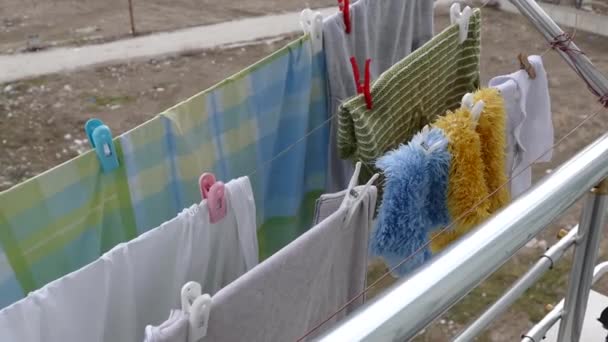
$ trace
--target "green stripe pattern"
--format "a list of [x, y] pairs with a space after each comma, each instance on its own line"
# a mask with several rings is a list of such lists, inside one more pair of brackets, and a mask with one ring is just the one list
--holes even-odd
[[457, 108], [464, 94], [473, 91], [479, 87], [480, 40], [481, 15], [479, 10], [474, 10], [469, 22], [468, 38], [463, 43], [459, 43], [459, 28], [457, 24], [449, 27], [385, 72], [373, 83], [371, 90], [373, 109], [367, 109], [363, 95], [359, 95], [343, 103], [339, 108], [338, 149], [341, 158], [356, 161], [360, 160], [372, 166], [376, 159], [388, 151], [408, 142], [423, 126], [432, 122], [439, 115], [443, 115], [448, 110]]

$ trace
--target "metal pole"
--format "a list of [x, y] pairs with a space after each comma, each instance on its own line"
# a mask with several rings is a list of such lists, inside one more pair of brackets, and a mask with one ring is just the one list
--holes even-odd
[[402, 279], [380, 297], [356, 311], [343, 323], [322, 337], [321, 341], [380, 341], [407, 340], [414, 337], [420, 331], [464, 296], [508, 260], [523, 246], [547, 226], [550, 222], [608, 174], [608, 132], [583, 150], [509, 205], [420, 268], [411, 277]]
[[132, 0], [128, 0], [128, 4], [130, 19], [131, 30], [131, 34], [134, 36], [136, 35], [136, 31], [135, 26], [133, 9], [132, 2]]
[[568, 231], [568, 234], [551, 247], [531, 269], [525, 274], [501, 297], [477, 319], [462, 332], [459, 336], [454, 339], [454, 342], [465, 342], [472, 341], [478, 335], [497, 317], [503, 313], [519, 298], [544, 275], [546, 271], [552, 268], [555, 262], [557, 262], [574, 243], [577, 237], [578, 226]]
[[522, 335], [522, 342], [538, 342], [542, 341], [547, 333], [551, 328], [555, 324], [559, 321], [563, 313], [564, 300], [561, 300], [545, 317], [527, 333], [524, 335]]
[[[548, 42], [552, 42], [565, 33], [560, 28], [542, 8], [533, 0], [509, 0], [523, 15], [527, 17], [536, 28], [545, 38]], [[576, 70], [595, 92], [601, 96], [608, 95], [608, 80], [591, 62], [586, 55], [579, 53], [568, 53], [559, 49], [555, 49], [575, 71]], [[573, 50], [579, 50], [575, 43], [570, 40], [569, 47]]]
[[[526, 334], [522, 336], [521, 342], [539, 342], [543, 340], [546, 334], [556, 322], [558, 322], [562, 315], [563, 311], [564, 300], [561, 300], [559, 304], [538, 323], [530, 330]], [[593, 277], [592, 283], [594, 284], [602, 277], [608, 272], [608, 262], [603, 262], [595, 267]]]
[[591, 192], [586, 198], [580, 223], [572, 268], [570, 274], [568, 291], [565, 298], [563, 321], [560, 325], [558, 341], [567, 342], [577, 342], [580, 338], [593, 276], [593, 271], [605, 222], [605, 214], [608, 203], [608, 180], [603, 180], [599, 185], [593, 188]]

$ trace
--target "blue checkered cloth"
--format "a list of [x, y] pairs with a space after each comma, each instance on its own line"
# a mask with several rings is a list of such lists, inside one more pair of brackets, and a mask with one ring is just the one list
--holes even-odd
[[138, 233], [146, 231], [171, 218], [183, 207], [200, 199], [198, 177], [204, 172], [213, 172], [218, 179], [225, 181], [245, 175], [250, 175], [256, 203], [261, 257], [269, 256], [310, 228], [315, 199], [321, 194], [325, 184], [329, 127], [328, 123], [326, 77], [324, 53], [312, 54], [309, 36], [304, 36], [264, 59], [213, 87], [163, 112], [160, 116], [121, 137]]
[[104, 175], [101, 171], [95, 152], [91, 151], [6, 191], [0, 193], [0, 308], [19, 300], [32, 291], [93, 261], [117, 244], [158, 226], [174, 217], [185, 207], [200, 200], [198, 177], [204, 172], [214, 172], [217, 178], [225, 181], [249, 174], [256, 202], [261, 256], [266, 257], [294, 239], [310, 227], [315, 200], [324, 188], [328, 138], [326, 86], [324, 54], [312, 55], [309, 36], [305, 36], [291, 43], [263, 60], [207, 90], [171, 108], [153, 119], [115, 139], [120, 168]]

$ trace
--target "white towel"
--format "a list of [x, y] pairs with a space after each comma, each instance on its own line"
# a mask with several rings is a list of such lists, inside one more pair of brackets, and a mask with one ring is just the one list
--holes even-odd
[[[534, 68], [536, 73], [536, 78], [532, 80], [524, 70], [520, 70], [508, 75], [495, 77], [489, 81], [489, 86], [498, 89], [504, 98], [507, 117], [508, 128], [507, 173], [509, 177], [520, 174], [511, 181], [511, 197], [515, 198], [531, 186], [532, 176], [532, 169], [526, 167], [534, 162], [549, 162], [552, 157], [552, 150], [550, 150], [554, 143], [554, 135], [547, 75], [540, 56], [529, 56], [528, 60]], [[550, 151], [543, 155], [546, 150]]]
[[120, 244], [94, 262], [79, 270], [63, 277], [32, 293], [22, 300], [0, 311], [0, 341], [54, 342], [111, 341], [143, 341], [146, 324], [159, 324], [165, 320], [170, 310], [179, 307], [181, 287], [188, 281], [195, 281], [201, 284], [203, 293], [213, 294], [257, 264], [257, 248], [255, 206], [249, 180], [243, 177], [226, 184], [228, 209], [226, 217], [216, 224], [209, 223], [206, 201], [186, 209], [175, 218], [127, 243]]

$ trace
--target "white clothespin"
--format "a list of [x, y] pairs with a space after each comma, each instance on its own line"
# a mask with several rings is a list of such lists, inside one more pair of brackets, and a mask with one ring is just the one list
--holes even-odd
[[477, 122], [478, 122], [482, 112], [483, 112], [485, 105], [484, 101], [480, 100], [481, 101], [477, 101], [471, 110], [471, 114], [474, 121]]
[[469, 110], [471, 114], [473, 120], [476, 124], [478, 122], [482, 112], [484, 111], [485, 103], [481, 100], [474, 103], [474, 97], [472, 93], [466, 93], [463, 97], [461, 107]]
[[189, 325], [188, 342], [198, 342], [207, 335], [208, 323], [212, 301], [212, 298], [208, 294], [204, 294], [195, 299], [192, 305], [190, 310], [189, 321]]
[[199, 283], [191, 281], [187, 283], [182, 287], [181, 296], [182, 312], [189, 314], [188, 342], [197, 342], [206, 336], [212, 300], [208, 294], [202, 294], [201, 286]]
[[429, 134], [431, 129], [429, 125], [425, 125], [422, 129], [420, 133], [416, 135], [414, 139], [411, 140], [419, 143], [423, 148], [426, 153], [426, 154], [430, 154], [443, 145], [445, 145], [445, 141], [439, 140], [435, 141], [429, 145], [426, 142], [426, 138]]
[[319, 11], [315, 12], [310, 9], [306, 9], [301, 12], [300, 19], [300, 23], [302, 28], [304, 32], [310, 34], [313, 54], [320, 52], [323, 48], [323, 16]]
[[181, 290], [181, 308], [184, 313], [189, 314], [191, 306], [195, 299], [202, 295], [202, 289], [200, 284], [194, 281], [190, 281], [183, 286]]
[[378, 178], [379, 174], [375, 173], [365, 185], [361, 192], [357, 192], [354, 188], [358, 185], [358, 180], [361, 168], [362, 163], [360, 161], [356, 163], [355, 169], [353, 175], [350, 180], [345, 196], [339, 208], [348, 208], [348, 213], [345, 218], [346, 223], [351, 221], [350, 220], [355, 210], [354, 210], [357, 203], [362, 199], [364, 195]]
[[472, 13], [472, 9], [467, 5], [461, 13], [461, 8], [459, 3], [453, 3], [450, 9], [450, 20], [452, 25], [458, 24], [460, 32], [459, 35], [459, 40], [461, 44], [467, 39], [468, 35], [469, 20]]

